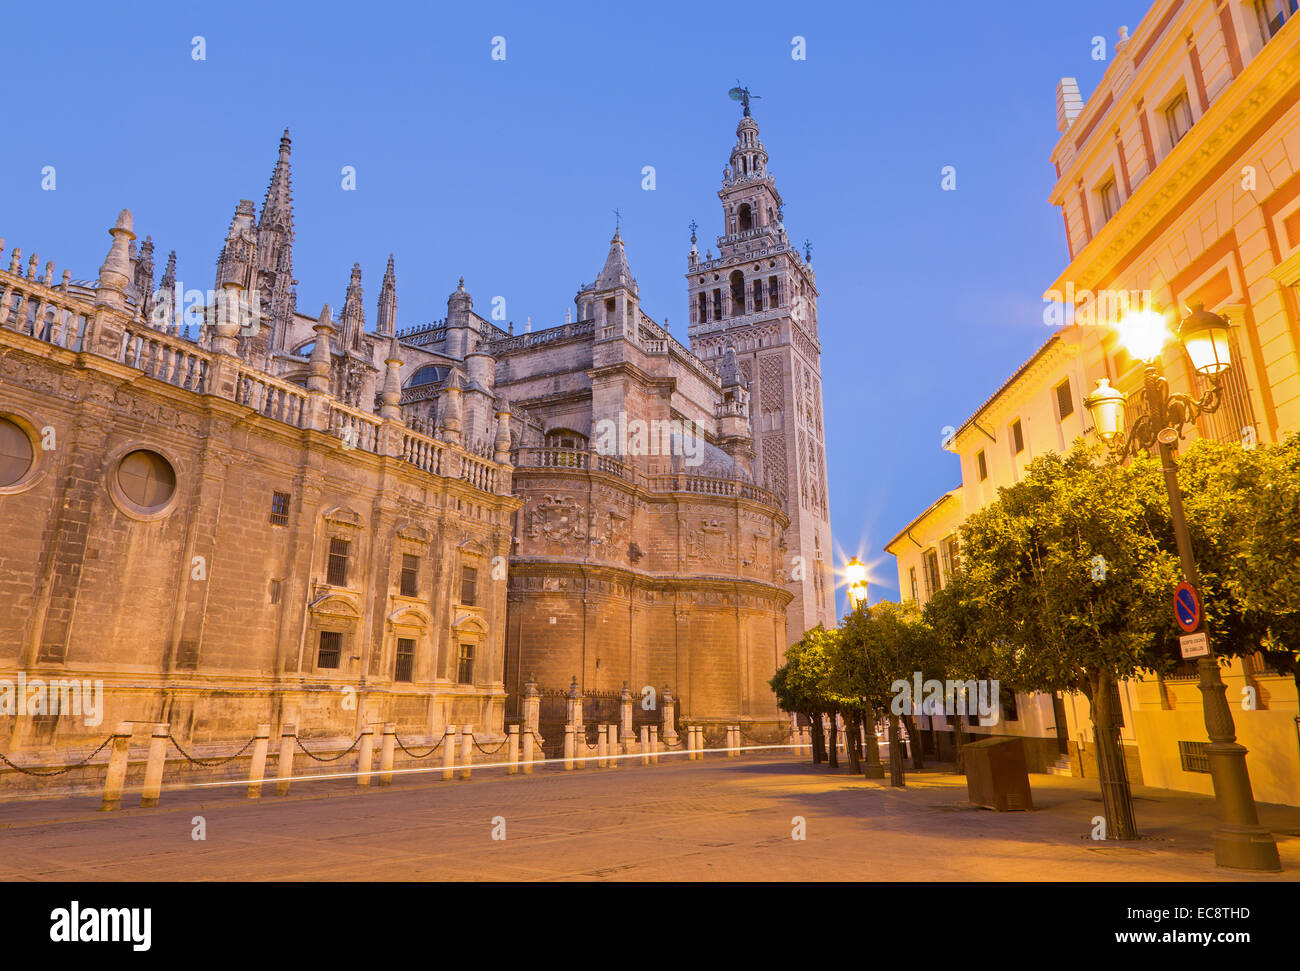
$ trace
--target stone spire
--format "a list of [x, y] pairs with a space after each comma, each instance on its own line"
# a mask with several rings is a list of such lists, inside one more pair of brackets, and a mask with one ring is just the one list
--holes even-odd
[[[110, 249], [99, 271], [96, 304], [121, 309], [125, 308], [125, 292], [131, 280], [132, 269], [129, 256], [130, 243], [134, 238], [132, 213], [127, 209], [122, 209], [115, 224], [109, 231], [113, 239]], [[16, 250], [15, 257], [21, 252]]]
[[598, 292], [622, 287], [636, 293], [637, 289], [636, 281], [632, 276], [628, 264], [620, 229], [616, 228], [604, 266], [594, 286], [594, 290]]
[[233, 215], [225, 242], [219, 255], [215, 289], [220, 290], [228, 283], [235, 282], [247, 290], [252, 282], [254, 263], [256, 259], [257, 247], [254, 225], [254, 204], [252, 200], [240, 200]]
[[497, 397], [494, 401], [494, 406], [497, 422], [496, 434], [493, 449], [493, 460], [498, 463], [505, 464], [509, 462], [511, 441], [510, 430], [510, 424], [511, 410], [508, 401], [503, 397]]
[[361, 282], [361, 269], [359, 263], [354, 263], [351, 273], [340, 321], [342, 332], [342, 347], [346, 350], [359, 351], [365, 324], [362, 287]]
[[250, 289], [255, 287], [259, 295], [261, 320], [268, 325], [271, 333], [269, 350], [284, 351], [296, 307], [295, 281], [293, 277], [292, 246], [294, 236], [291, 185], [289, 132], [286, 128], [280, 141], [278, 158], [271, 177], [256, 228], [257, 256], [256, 280], [251, 281]]
[[175, 320], [175, 249], [166, 256], [166, 265], [162, 270], [162, 278], [159, 282], [159, 304], [155, 309], [157, 326], [169, 334], [178, 326]]
[[377, 321], [377, 333], [383, 336], [392, 336], [395, 332], [395, 324], [397, 303], [395, 281], [394, 257], [390, 254], [381, 287], [378, 306]]
[[329, 388], [331, 361], [331, 353], [330, 346], [334, 328], [331, 318], [331, 310], [328, 303], [323, 306], [317, 323], [313, 328], [317, 338], [310, 354], [309, 375], [307, 383], [308, 389], [312, 391], [327, 392]]
[[290, 160], [291, 141], [287, 127], [280, 141], [278, 158], [272, 174], [264, 200], [258, 226], [259, 231], [275, 231], [287, 233], [289, 241], [292, 241], [293, 225]]
[[452, 367], [442, 390], [440, 406], [440, 437], [445, 441], [458, 445], [461, 440], [461, 419], [463, 383], [459, 369]]
[[133, 283], [141, 319], [151, 323], [154, 307], [154, 264], [153, 260], [154, 246], [149, 235], [140, 246], [138, 257], [135, 264]]
[[393, 335], [387, 357], [381, 403], [380, 416], [385, 419], [400, 420], [401, 414], [400, 404], [401, 394], [400, 371], [403, 363], [398, 339]]

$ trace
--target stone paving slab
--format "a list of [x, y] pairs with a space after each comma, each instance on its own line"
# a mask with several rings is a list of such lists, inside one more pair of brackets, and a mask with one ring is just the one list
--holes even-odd
[[[944, 770], [910, 773], [905, 790], [780, 755], [569, 772], [548, 768], [530, 776], [481, 771], [471, 780], [443, 782], [435, 776], [400, 776], [391, 787], [360, 790], [346, 780], [295, 783], [290, 796], [247, 800], [242, 788], [165, 791], [159, 808], [99, 813], [97, 800], [83, 798], [0, 805], [0, 879], [9, 881], [286, 880], [540, 881], [887, 880], [976, 881], [1300, 880], [1300, 808], [1261, 805], [1261, 819], [1278, 833], [1283, 875], [1240, 874], [1215, 868], [1209, 838], [1215, 823], [1213, 798], [1136, 786], [1135, 812], [1144, 839], [1134, 843], [1100, 843], [1087, 838], [1101, 806], [1096, 781], [1033, 774], [1034, 813], [1000, 813], [971, 808], [965, 799], [965, 779]], [[494, 817], [505, 817], [506, 840], [491, 839]], [[206, 822], [206, 841], [190, 838], [196, 815]], [[791, 833], [796, 815], [805, 821], [806, 839], [794, 840]]]

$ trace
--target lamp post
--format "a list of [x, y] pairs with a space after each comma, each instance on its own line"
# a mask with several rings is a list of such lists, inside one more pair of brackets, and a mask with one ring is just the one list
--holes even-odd
[[[1121, 462], [1141, 450], [1158, 449], [1170, 503], [1171, 515], [1184, 579], [1199, 592], [1200, 582], [1185, 518], [1174, 451], [1186, 425], [1202, 414], [1212, 414], [1220, 407], [1220, 376], [1230, 365], [1228, 321], [1197, 304], [1180, 324], [1177, 336], [1196, 370], [1207, 377], [1211, 385], [1200, 398], [1170, 392], [1168, 383], [1155, 364], [1171, 335], [1162, 316], [1151, 310], [1134, 314], [1120, 323], [1121, 339], [1133, 355], [1145, 363], [1141, 400], [1146, 409], [1125, 435], [1125, 396], [1102, 377], [1093, 393], [1084, 399], [1098, 434], [1109, 449], [1113, 461]], [[1205, 724], [1210, 741], [1206, 748], [1220, 821], [1212, 836], [1216, 865], [1244, 870], [1277, 871], [1282, 868], [1272, 833], [1259, 823], [1245, 757], [1248, 750], [1236, 741], [1235, 727], [1212, 644], [1197, 661]], [[1203, 609], [1195, 632], [1209, 642]]]
[[[852, 611], [867, 607], [868, 591], [867, 567], [854, 555], [845, 566], [844, 573], [847, 584], [847, 592]], [[874, 716], [870, 723], [865, 726], [866, 743], [863, 762], [864, 777], [871, 779], [884, 779], [884, 769], [880, 762]], [[868, 713], [873, 716], [874, 712], [868, 705]]]

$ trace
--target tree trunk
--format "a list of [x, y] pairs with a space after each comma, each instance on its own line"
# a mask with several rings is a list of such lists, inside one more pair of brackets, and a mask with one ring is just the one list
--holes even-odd
[[964, 774], [964, 755], [961, 748], [965, 743], [965, 737], [962, 726], [960, 715], [951, 715], [947, 717], [952, 726], [955, 751], [955, 768], [956, 774]]
[[919, 733], [916, 728], [915, 718], [909, 714], [903, 714], [902, 719], [908, 735], [911, 752], [913, 770], [919, 771], [924, 770], [923, 747]]
[[828, 714], [828, 727], [829, 731], [828, 754], [828, 768], [839, 768], [839, 762], [837, 752], [837, 720], [838, 712], [833, 709]]
[[825, 749], [823, 729], [820, 712], [814, 711], [809, 713], [810, 725], [812, 740], [812, 756], [814, 765], [825, 761]]
[[874, 779], [884, 779], [884, 771], [880, 761], [879, 747], [876, 731], [877, 720], [875, 710], [868, 705], [865, 710], [865, 730], [866, 740], [865, 763], [863, 767], [864, 777]]
[[1136, 824], [1131, 790], [1119, 731], [1117, 713], [1113, 711], [1111, 692], [1113, 680], [1109, 672], [1104, 670], [1091, 675], [1090, 715], [1093, 723], [1103, 810], [1106, 822], [1106, 838], [1112, 840], [1134, 840], [1139, 838]]
[[899, 717], [891, 712], [888, 717], [889, 721], [890, 778], [890, 785], [894, 787], [905, 787], [904, 761], [899, 726]]
[[846, 750], [848, 755], [850, 771], [856, 775], [861, 771], [861, 743], [860, 736], [861, 714], [855, 710], [850, 709], [847, 713], [846, 720]]

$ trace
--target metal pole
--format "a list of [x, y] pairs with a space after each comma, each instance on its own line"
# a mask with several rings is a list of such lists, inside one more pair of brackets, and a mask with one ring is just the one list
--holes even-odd
[[[1211, 644], [1207, 655], [1198, 659], [1198, 687], [1202, 694], [1204, 719], [1210, 741], [1206, 748], [1220, 821], [1212, 836], [1216, 865], [1245, 870], [1278, 871], [1282, 869], [1276, 844], [1270, 830], [1259, 823], [1246, 761], [1247, 749], [1236, 741], [1235, 727], [1214, 651]], [[1185, 579], [1200, 592], [1200, 583], [1184, 513], [1177, 475], [1177, 465], [1171, 446], [1177, 437], [1172, 429], [1161, 429], [1157, 438], [1179, 554]], [[1203, 612], [1198, 632], [1208, 634]], [[1152, 398], [1152, 390], [1148, 381], [1148, 398]]]

